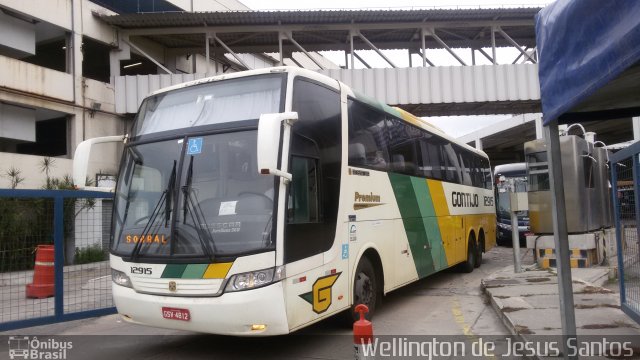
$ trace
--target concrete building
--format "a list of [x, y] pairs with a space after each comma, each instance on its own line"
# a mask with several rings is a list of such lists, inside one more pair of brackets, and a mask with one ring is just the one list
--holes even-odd
[[[187, 55], [174, 53], [160, 45], [147, 40], [121, 45], [115, 28], [99, 19], [99, 15], [109, 15], [148, 12], [170, 12], [235, 11], [250, 10], [237, 0], [134, 0], [130, 1], [110, 0], [0, 0], [0, 111], [0, 188], [12, 187], [12, 178], [8, 174], [13, 170], [19, 171], [18, 177], [23, 179], [16, 188], [40, 188], [46, 183], [42, 163], [45, 156], [53, 159], [50, 176], [60, 178], [72, 172], [72, 159], [75, 148], [83, 140], [94, 137], [126, 133], [132, 122], [132, 114], [118, 113], [116, 109], [114, 77], [121, 75], [163, 74], [165, 68], [176, 74], [206, 73], [206, 69], [216, 69], [219, 73], [242, 70], [237, 60], [227, 54], [207, 65], [205, 57], [199, 54]], [[92, 156], [93, 167], [89, 172], [92, 182], [98, 177], [107, 179], [116, 174], [119, 150], [113, 145], [101, 145]], [[242, 59], [254, 68], [273, 66], [278, 62], [267, 54], [241, 54]], [[312, 68], [317, 65], [307, 58], [296, 56], [297, 60], [289, 59], [289, 63]], [[330, 68], [337, 66], [315, 53], [316, 57]], [[149, 59], [159, 59], [157, 64]]]

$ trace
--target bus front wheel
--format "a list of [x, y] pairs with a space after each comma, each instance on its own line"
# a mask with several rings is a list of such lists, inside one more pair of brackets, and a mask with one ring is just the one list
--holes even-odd
[[368, 307], [369, 311], [366, 315], [367, 320], [371, 320], [375, 311], [380, 291], [377, 280], [376, 273], [373, 266], [368, 258], [363, 257], [360, 261], [356, 269], [353, 286], [353, 303], [350, 310], [351, 314], [351, 319], [356, 320], [360, 317], [355, 312], [355, 306], [362, 303]]

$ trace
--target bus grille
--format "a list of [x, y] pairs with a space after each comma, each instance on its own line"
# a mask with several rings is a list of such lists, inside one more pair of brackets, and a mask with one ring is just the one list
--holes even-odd
[[[164, 278], [158, 279], [140, 278], [132, 277], [131, 279], [134, 290], [141, 293], [171, 296], [211, 296], [218, 295], [221, 291], [221, 287], [224, 281], [223, 279], [176, 279]], [[172, 286], [171, 282], [175, 282], [175, 291], [171, 291]]]

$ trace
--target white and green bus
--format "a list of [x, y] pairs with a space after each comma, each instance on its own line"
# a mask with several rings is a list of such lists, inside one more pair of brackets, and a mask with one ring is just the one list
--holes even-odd
[[[114, 299], [118, 312], [129, 322], [159, 327], [232, 335], [267, 335], [286, 334], [364, 303], [373, 312], [385, 293], [456, 264], [468, 273], [481, 264], [482, 254], [495, 245], [495, 212], [490, 165], [486, 154], [450, 138], [438, 129], [404, 111], [360, 95], [342, 83], [312, 71], [290, 67], [279, 67], [212, 77], [156, 91], [144, 100], [125, 144], [115, 192], [110, 253]], [[77, 185], [85, 178], [90, 145], [115, 139], [111, 137], [89, 140], [78, 147], [73, 167]]]

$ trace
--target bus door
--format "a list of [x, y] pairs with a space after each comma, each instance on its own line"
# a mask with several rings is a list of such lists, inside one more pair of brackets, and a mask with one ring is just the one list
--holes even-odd
[[340, 93], [321, 84], [301, 77], [296, 77], [293, 84], [292, 110], [298, 113], [299, 119], [293, 126], [290, 146], [288, 171], [293, 175], [287, 191], [284, 239], [284, 261], [286, 265], [287, 279], [285, 286], [285, 297], [289, 329], [295, 329], [327, 315], [345, 308], [348, 301], [348, 260], [342, 257], [342, 247], [336, 236], [336, 228], [341, 179], [342, 139], [342, 117]]

